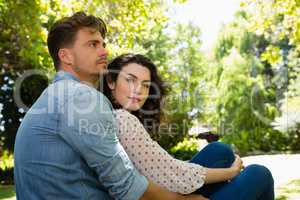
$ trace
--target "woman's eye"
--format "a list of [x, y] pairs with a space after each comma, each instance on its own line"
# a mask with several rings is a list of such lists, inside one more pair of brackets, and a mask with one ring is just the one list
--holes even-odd
[[135, 80], [131, 78], [127, 78], [126, 81], [129, 83], [133, 83], [134, 81]]
[[151, 88], [150, 87], [150, 85], [148, 84], [144, 84], [143, 87], [147, 89]]

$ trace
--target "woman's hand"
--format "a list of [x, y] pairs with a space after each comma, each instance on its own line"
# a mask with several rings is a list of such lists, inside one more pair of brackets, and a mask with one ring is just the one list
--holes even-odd
[[235, 157], [235, 161], [232, 163], [231, 168], [232, 169], [234, 174], [233, 174], [234, 176], [232, 178], [239, 174], [240, 172], [243, 168], [243, 162], [241, 158], [236, 154]]
[[240, 173], [241, 169], [243, 168], [243, 164], [241, 158], [237, 155], [235, 155], [235, 159], [230, 168], [206, 168], [206, 176], [205, 183], [207, 184], [221, 182], [225, 181], [230, 180]]

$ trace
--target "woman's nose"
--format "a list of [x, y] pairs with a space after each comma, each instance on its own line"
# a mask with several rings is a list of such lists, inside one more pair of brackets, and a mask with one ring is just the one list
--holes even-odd
[[142, 92], [142, 85], [140, 83], [136, 83], [134, 86], [133, 91], [134, 93], [140, 95]]

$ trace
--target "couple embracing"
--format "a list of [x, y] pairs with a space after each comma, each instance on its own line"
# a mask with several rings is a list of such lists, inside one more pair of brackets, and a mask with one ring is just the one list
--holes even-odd
[[[211, 199], [216, 200], [274, 200], [274, 185], [272, 176], [269, 170], [263, 166], [255, 165], [243, 167], [241, 159], [232, 150], [228, 145], [218, 142], [211, 143], [199, 152], [188, 162], [176, 159], [171, 156], [150, 137], [149, 132], [143, 125], [144, 120], [151, 120], [155, 123], [159, 123], [161, 112], [160, 105], [166, 90], [153, 62], [145, 56], [137, 54], [124, 54], [117, 57], [108, 64], [107, 59], [108, 52], [105, 47], [104, 39], [107, 32], [105, 23], [99, 18], [79, 12], [69, 17], [63, 18], [54, 24], [48, 34], [48, 48], [57, 72], [52, 83], [48, 86], [26, 114], [18, 130], [15, 145], [14, 155], [15, 163], [15, 180], [17, 199], [23, 200], [55, 199], [59, 200], [74, 199], [87, 199], [154, 200], [158, 199], [199, 200]], [[105, 77], [100, 83], [100, 75]]]

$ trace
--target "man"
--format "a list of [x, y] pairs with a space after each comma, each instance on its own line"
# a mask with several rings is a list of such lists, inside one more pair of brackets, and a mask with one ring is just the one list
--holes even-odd
[[52, 84], [45, 90], [24, 117], [18, 131], [14, 150], [15, 164], [15, 179], [17, 198], [26, 200], [49, 199], [63, 200], [70, 199], [112, 199], [133, 200], [138, 199], [147, 200], [164, 199], [185, 199], [202, 200], [201, 196], [183, 196], [165, 190], [149, 181], [135, 169], [116, 136], [116, 127], [112, 113], [112, 109], [108, 100], [99, 92], [95, 88], [99, 78], [99, 74], [103, 73], [107, 64], [107, 52], [104, 40], [106, 32], [106, 26], [102, 20], [93, 16], [88, 16], [84, 13], [79, 12], [70, 17], [64, 18], [55, 23], [48, 35], [48, 48], [54, 62], [57, 73]]

